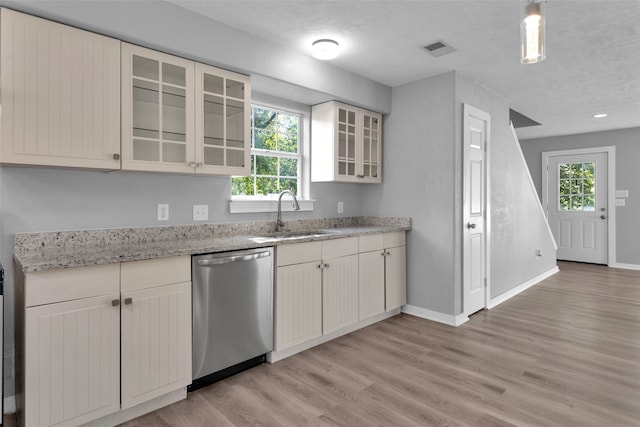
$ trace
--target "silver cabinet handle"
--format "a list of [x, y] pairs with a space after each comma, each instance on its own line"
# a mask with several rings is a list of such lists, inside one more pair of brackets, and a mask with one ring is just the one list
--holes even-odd
[[197, 166], [196, 162], [190, 162], [189, 161], [188, 166], [191, 167], [195, 168]]
[[474, 223], [468, 223], [467, 226], [468, 229], [474, 229], [476, 228], [476, 224]]
[[331, 266], [327, 263], [325, 263], [323, 267], [325, 268], [329, 268]]
[[111, 303], [112, 307], [116, 307], [120, 305], [120, 301], [119, 299], [115, 299], [111, 301]]
[[382, 256], [386, 256], [387, 255], [385, 251], [384, 250], [381, 254]]
[[124, 303], [125, 305], [129, 305], [133, 302], [131, 297], [127, 298], [125, 298]]
[[365, 177], [363, 174], [359, 174], [355, 176], [357, 176], [357, 178], [361, 178], [361, 179]]
[[114, 153], [113, 156], [113, 160], [120, 160], [120, 154], [118, 153]]
[[319, 264], [318, 265], [317, 267], [320, 269], [323, 269], [323, 264], [321, 263]]
[[391, 256], [391, 252], [389, 251], [387, 251], [386, 254], [387, 256]]
[[606, 215], [602, 215], [599, 217], [603, 220], [606, 219]]

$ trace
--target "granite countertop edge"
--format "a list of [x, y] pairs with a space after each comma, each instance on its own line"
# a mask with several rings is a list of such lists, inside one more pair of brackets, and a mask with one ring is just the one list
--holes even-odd
[[177, 239], [135, 244], [114, 244], [90, 246], [80, 245], [71, 248], [42, 250], [37, 249], [23, 253], [14, 253], [14, 260], [18, 269], [25, 273], [30, 273], [51, 270], [102, 265], [116, 263], [137, 261], [169, 257], [202, 254], [282, 245], [327, 240], [398, 231], [409, 231], [411, 226], [368, 226], [364, 225], [315, 230], [309, 232], [319, 231], [327, 234], [313, 234], [290, 237], [280, 237], [268, 234], [264, 235], [242, 235], [230, 237], [215, 237], [199, 239]]

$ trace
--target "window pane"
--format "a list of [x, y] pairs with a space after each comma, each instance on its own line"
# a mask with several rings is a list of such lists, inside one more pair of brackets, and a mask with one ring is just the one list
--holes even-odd
[[257, 129], [266, 129], [271, 131], [275, 131], [275, 122], [277, 113], [271, 110], [257, 107], [253, 109], [253, 127]]
[[298, 141], [297, 134], [280, 134], [278, 138], [278, 150], [283, 152], [296, 153], [298, 152]]
[[278, 178], [260, 177], [256, 177], [256, 194], [261, 194], [265, 195], [278, 193]]
[[592, 195], [595, 194], [595, 180], [592, 178], [585, 178], [584, 182], [583, 183], [583, 190], [584, 194], [588, 194]]
[[560, 210], [566, 211], [570, 209], [570, 197], [568, 196], [561, 196], [559, 201], [560, 205]]
[[571, 182], [571, 194], [575, 195], [579, 195], [582, 194], [582, 181], [580, 180], [576, 180], [572, 179]]
[[276, 150], [276, 144], [275, 133], [261, 130], [254, 130], [254, 148], [259, 149]]
[[256, 158], [256, 171], [257, 175], [277, 175], [278, 171], [278, 158], [274, 157], [262, 156], [257, 155]]
[[562, 195], [566, 195], [570, 194], [570, 180], [566, 179], [560, 181], [560, 194]]
[[280, 191], [289, 190], [291, 190], [294, 194], [298, 195], [297, 186], [297, 179], [290, 179], [286, 178], [288, 179], [281, 179], [280, 182]]
[[571, 210], [582, 210], [582, 196], [572, 196], [571, 199]]
[[584, 177], [587, 178], [594, 178], [595, 176], [595, 165], [594, 161], [589, 163], [585, 163], [583, 166]]
[[298, 173], [298, 159], [280, 159], [280, 171], [279, 175], [282, 176], [293, 177], [297, 177]]
[[581, 178], [582, 176], [582, 164], [578, 163], [573, 163], [575, 164], [571, 164], [571, 177], [574, 178]]
[[232, 178], [232, 195], [254, 195], [254, 182], [252, 176], [246, 176], [244, 177]]
[[586, 195], [584, 197], [584, 205], [583, 209], [586, 211], [595, 211], [595, 200], [594, 196], [590, 196]]
[[561, 180], [563, 178], [570, 178], [570, 169], [568, 164], [559, 164], [560, 176]]

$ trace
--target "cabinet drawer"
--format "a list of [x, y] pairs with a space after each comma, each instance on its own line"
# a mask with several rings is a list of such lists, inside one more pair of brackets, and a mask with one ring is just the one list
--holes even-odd
[[28, 273], [25, 279], [25, 306], [29, 307], [59, 302], [68, 301], [111, 294], [119, 293], [120, 271], [120, 263], [102, 265], [71, 268]]
[[327, 240], [322, 242], [322, 259], [326, 259], [356, 254], [358, 253], [358, 237], [351, 237], [347, 238], [344, 238], [332, 240]]
[[406, 245], [406, 232], [402, 231], [386, 233], [383, 236], [384, 248], [388, 248], [393, 247], [402, 246]]
[[191, 281], [191, 256], [176, 257], [162, 258], [122, 263], [121, 266], [121, 290], [122, 292]]
[[365, 235], [359, 236], [359, 253], [374, 251], [375, 250], [380, 250], [384, 248], [383, 234], [375, 234], [371, 235]]
[[277, 266], [298, 264], [307, 262], [318, 261], [322, 258], [322, 242], [308, 242], [303, 243], [284, 245], [279, 245], [277, 248]]

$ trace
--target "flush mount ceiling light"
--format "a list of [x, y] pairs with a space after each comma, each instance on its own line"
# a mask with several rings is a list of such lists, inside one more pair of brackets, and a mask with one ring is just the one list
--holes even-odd
[[338, 49], [339, 45], [335, 40], [327, 39], [322, 39], [312, 42], [312, 56], [317, 59], [324, 60], [328, 60], [336, 58], [338, 55]]
[[526, 64], [532, 64], [545, 60], [545, 23], [543, 3], [531, 0], [526, 5], [524, 16], [521, 25], [521, 63]]
[[604, 118], [608, 116], [608, 114], [604, 113], [597, 113], [599, 114], [595, 114], [591, 117], [596, 118]]

